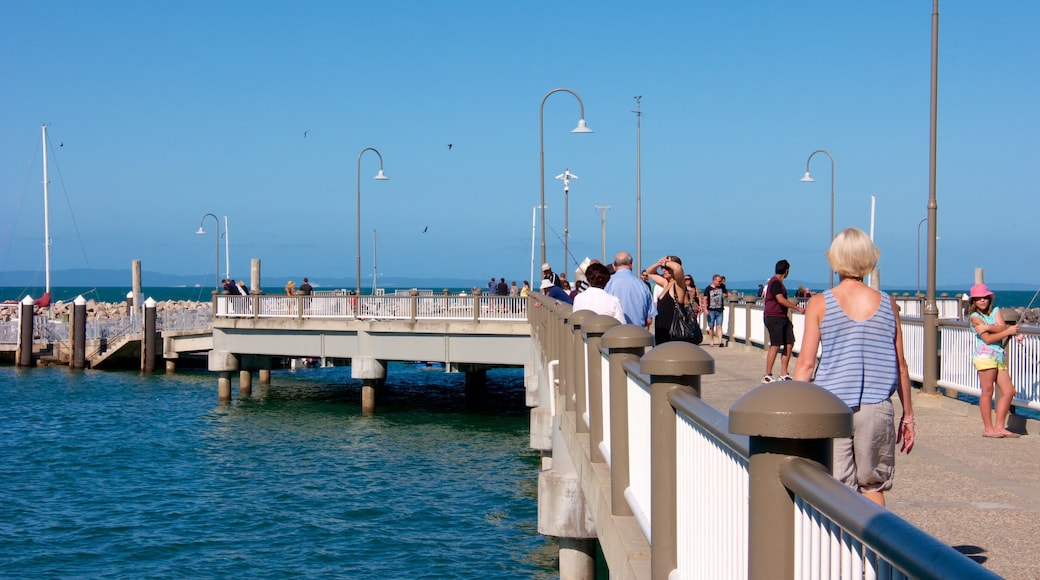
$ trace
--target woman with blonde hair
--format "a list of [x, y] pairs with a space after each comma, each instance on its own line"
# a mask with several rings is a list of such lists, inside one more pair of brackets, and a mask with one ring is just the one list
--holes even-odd
[[[1015, 388], [1011, 380], [1004, 345], [1005, 339], [1018, 333], [1018, 325], [1006, 325], [999, 310], [994, 308], [994, 295], [984, 283], [973, 285], [970, 291], [970, 302], [968, 310], [968, 317], [976, 337], [972, 362], [977, 371], [981, 390], [979, 406], [984, 426], [983, 436], [994, 438], [1018, 438], [1019, 434], [1009, 431], [1005, 426], [1015, 392]], [[991, 407], [994, 393], [994, 384], [1001, 390], [996, 405], [996, 421], [993, 420]]]
[[[895, 444], [902, 441], [901, 452], [910, 453], [915, 439], [915, 421], [912, 407], [908, 369], [904, 356], [897, 306], [893, 298], [864, 284], [863, 277], [875, 269], [880, 253], [866, 234], [857, 228], [847, 228], [835, 237], [826, 255], [833, 270], [839, 273], [840, 282], [837, 286], [811, 297], [806, 306], [801, 352], [797, 362], [794, 380], [811, 381], [835, 394], [853, 410], [853, 437], [835, 439], [833, 446], [833, 473], [836, 478], [874, 502], [885, 506], [884, 491], [891, 489], [894, 475]], [[891, 398], [893, 393], [898, 393], [903, 412], [898, 427], [894, 429], [894, 409]], [[814, 354], [822, 348], [818, 368]]]

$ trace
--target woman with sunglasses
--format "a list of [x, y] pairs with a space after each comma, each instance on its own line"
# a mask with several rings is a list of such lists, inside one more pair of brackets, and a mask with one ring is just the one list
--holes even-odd
[[[976, 336], [975, 347], [972, 361], [978, 373], [981, 390], [979, 406], [984, 426], [983, 436], [993, 438], [1016, 438], [1020, 435], [1006, 429], [1006, 422], [1015, 393], [1015, 388], [1011, 380], [1004, 345], [1007, 338], [1018, 333], [1018, 326], [1006, 324], [999, 311], [993, 307], [994, 295], [985, 284], [975, 284], [970, 291], [970, 302], [968, 310], [968, 317]], [[994, 392], [994, 383], [1000, 389], [1000, 395], [996, 403], [996, 422], [992, 418], [991, 408]]]

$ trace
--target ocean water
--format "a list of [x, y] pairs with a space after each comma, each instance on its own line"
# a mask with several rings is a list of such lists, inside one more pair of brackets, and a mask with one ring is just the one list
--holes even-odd
[[347, 367], [272, 372], [271, 385], [263, 387], [254, 379], [252, 398], [236, 399], [226, 406], [216, 403], [216, 377], [209, 372], [143, 375], [135, 372], [70, 371], [65, 368], [0, 368], [0, 565], [0, 576], [15, 578], [286, 578], [555, 578], [557, 547], [554, 540], [536, 533], [538, 453], [528, 448], [528, 415], [524, 403], [522, 369], [488, 371], [489, 404], [478, 408], [466, 407], [462, 376], [393, 362], [374, 416], [360, 414], [360, 388]]

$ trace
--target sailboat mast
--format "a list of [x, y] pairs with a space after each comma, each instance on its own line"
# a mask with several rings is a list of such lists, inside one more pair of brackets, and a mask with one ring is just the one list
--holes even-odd
[[226, 215], [224, 216], [225, 226], [224, 234], [225, 240], [225, 278], [230, 279], [229, 269], [230, 265], [229, 252], [229, 242], [228, 219]]
[[51, 239], [49, 235], [49, 197], [48, 186], [49, 182], [48, 175], [47, 150], [47, 136], [46, 125], [42, 124], [43, 172], [43, 188], [44, 218], [45, 222], [44, 227], [45, 267], [45, 293], [50, 293], [50, 251]]

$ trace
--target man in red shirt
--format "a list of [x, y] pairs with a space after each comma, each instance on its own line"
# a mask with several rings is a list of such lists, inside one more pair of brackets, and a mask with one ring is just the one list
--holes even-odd
[[786, 288], [783, 281], [789, 275], [790, 263], [786, 260], [781, 260], [776, 263], [774, 276], [769, 280], [765, 290], [764, 303], [764, 325], [769, 337], [769, 346], [767, 351], [766, 370], [762, 382], [767, 383], [778, 380], [771, 375], [777, 354], [783, 344], [783, 352], [781, 358], [781, 376], [779, 380], [793, 380], [788, 371], [795, 339], [793, 325], [788, 316], [788, 310], [793, 309], [804, 314], [804, 309], [788, 299]]

